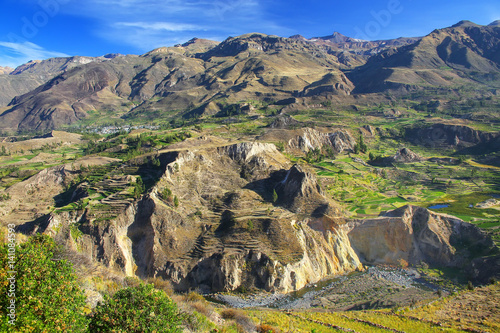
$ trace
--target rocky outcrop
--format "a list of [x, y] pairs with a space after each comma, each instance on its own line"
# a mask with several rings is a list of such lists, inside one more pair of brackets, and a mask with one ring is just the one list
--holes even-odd
[[228, 146], [219, 149], [219, 152], [224, 154], [228, 156], [232, 159], [238, 162], [248, 162], [253, 158], [260, 155], [268, 155], [269, 158], [272, 155], [278, 154], [278, 152], [275, 145], [271, 144], [257, 143], [241, 143], [237, 144]]
[[187, 279], [182, 277], [179, 270], [176, 271], [173, 264], [167, 270], [169, 276], [179, 279], [183, 288], [197, 287], [203, 290], [222, 291], [233, 290], [240, 287], [251, 288], [257, 287], [269, 291], [288, 292], [297, 290], [310, 283], [316, 282], [325, 277], [353, 271], [362, 267], [355, 253], [348, 245], [349, 241], [344, 230], [332, 225], [325, 233], [312, 229], [307, 220], [300, 224], [294, 224], [295, 234], [289, 241], [298, 242], [298, 246], [301, 256], [297, 261], [289, 262], [277, 260], [272, 252], [253, 249], [241, 250], [234, 253], [225, 250], [221, 250], [207, 258], [200, 260], [187, 275]]
[[353, 137], [345, 130], [340, 130], [330, 133], [323, 133], [310, 128], [305, 128], [300, 135], [293, 138], [288, 142], [289, 147], [293, 149], [299, 149], [304, 152], [308, 152], [309, 150], [320, 149], [324, 147], [331, 147], [335, 152], [340, 153], [347, 150], [353, 150], [356, 143]]
[[498, 137], [498, 133], [490, 133], [477, 130], [467, 126], [451, 125], [439, 123], [428, 127], [408, 129], [407, 128], [405, 138], [413, 143], [432, 147], [453, 146], [461, 148], [469, 147], [491, 141]]
[[[208, 212], [203, 211], [203, 225], [197, 226], [186, 220], [186, 213], [179, 211], [177, 218], [178, 224], [189, 231], [188, 240], [181, 241], [179, 235], [187, 232], [174, 227], [165, 229], [177, 230], [175, 234], [158, 232], [158, 236], [161, 240], [177, 238], [176, 256], [172, 256], [172, 248], [164, 248], [167, 242], [163, 241], [164, 255], [156, 256], [160, 252], [155, 250], [155, 264], [150, 273], [172, 279], [180, 291], [196, 287], [208, 291], [232, 290], [242, 287], [249, 288], [256, 287], [271, 291], [289, 291], [296, 290], [323, 277], [354, 270], [360, 267], [359, 260], [348, 244], [346, 233], [333, 217], [327, 216], [325, 212], [334, 213], [332, 208], [313, 216], [300, 209], [308, 201], [310, 207], [316, 207], [310, 199], [317, 198], [319, 205], [329, 207], [313, 176], [297, 165], [286, 171], [282, 170], [288, 163], [272, 144], [244, 143], [218, 148], [215, 161], [210, 151], [181, 154], [171, 169], [169, 165], [164, 179], [176, 189], [186, 188], [181, 184], [193, 175], [192, 168], [196, 169], [193, 191], [177, 192], [179, 197], [197, 207], [207, 206], [206, 201], [211, 201], [213, 206]], [[272, 205], [271, 192], [275, 187], [280, 198], [276, 203], [287, 208]], [[162, 216], [163, 205], [155, 200], [157, 204], [153, 217]], [[171, 224], [173, 213], [164, 213], [171, 216], [162, 221], [163, 226]], [[204, 183], [202, 179], [211, 179], [210, 188]], [[304, 217], [297, 216], [293, 212], [302, 212]], [[157, 227], [160, 221], [150, 223]], [[182, 209], [189, 209], [186, 203]]]
[[397, 163], [409, 163], [418, 162], [422, 160], [420, 156], [409, 149], [407, 148], [401, 148], [392, 158], [393, 161]]
[[4, 67], [0, 66], [0, 75], [6, 74], [10, 74], [14, 69], [9, 67]]
[[374, 137], [376, 134], [376, 130], [373, 126], [369, 125], [363, 125], [360, 129], [361, 132], [363, 136], [372, 137]]
[[382, 263], [397, 264], [401, 259], [411, 264], [418, 264], [422, 262], [437, 266], [458, 267], [462, 268], [477, 257], [487, 255], [495, 252], [494, 242], [475, 226], [452, 216], [434, 213], [422, 207], [410, 206], [405, 206], [398, 209], [388, 212], [377, 218], [373, 219], [349, 221], [350, 230], [348, 234], [351, 244], [363, 262], [373, 264]]
[[269, 126], [270, 128], [277, 129], [285, 129], [290, 128], [296, 126], [298, 126], [300, 123], [289, 115], [279, 115]]
[[495, 199], [488, 199], [475, 205], [476, 208], [486, 209], [489, 208], [499, 205], [500, 205], [500, 201]]
[[[157, 156], [165, 167], [165, 173], [149, 193], [135, 201], [127, 201], [121, 206], [113, 208], [116, 215], [98, 213], [92, 203], [84, 209], [53, 213], [37, 223], [24, 226], [24, 232], [43, 232], [53, 235], [58, 242], [87, 258], [101, 263], [113, 270], [129, 276], [149, 277], [156, 276], [169, 279], [178, 290], [199, 289], [206, 292], [234, 290], [240, 288], [257, 288], [278, 292], [294, 291], [329, 276], [353, 271], [362, 267], [356, 254], [351, 247], [339, 212], [333, 203], [324, 197], [312, 173], [297, 165], [291, 167], [286, 158], [271, 144], [242, 143], [216, 148], [201, 148], [197, 150], [170, 152]], [[273, 188], [279, 193], [279, 199], [273, 203]]]
[[276, 189], [278, 196], [278, 202], [290, 210], [297, 213], [306, 213], [321, 217], [326, 214], [331, 209], [331, 205], [325, 198], [320, 186], [318, 184], [315, 175], [307, 171], [301, 166], [297, 164], [287, 171], [283, 180], [277, 184]]
[[[129, 197], [118, 202], [110, 195], [103, 199], [93, 199], [81, 208], [60, 210], [17, 229], [26, 233], [41, 232], [51, 234], [59, 242], [88, 260], [101, 263], [113, 271], [142, 278], [161, 277], [170, 280], [178, 291], [184, 291], [196, 288], [205, 292], [211, 292], [258, 288], [273, 292], [291, 292], [322, 279], [362, 268], [362, 263], [371, 264], [383, 263], [398, 264], [402, 259], [411, 264], [425, 263], [470, 269], [471, 275], [486, 278], [483, 267], [492, 261], [484, 256], [494, 254], [494, 244], [479, 229], [454, 217], [434, 213], [420, 207], [406, 206], [373, 219], [345, 221], [339, 208], [325, 196], [313, 173], [301, 165], [292, 165], [272, 144], [254, 143], [239, 143], [220, 147], [202, 146], [189, 150], [168, 151], [157, 156], [164, 171], [159, 171], [156, 183], [146, 194], [135, 200]], [[135, 184], [135, 177], [112, 176], [94, 184], [94, 189], [120, 183], [124, 190], [116, 193], [129, 193], [128, 184]], [[43, 181], [64, 184], [64, 169], [52, 169], [29, 179], [35, 185]]]

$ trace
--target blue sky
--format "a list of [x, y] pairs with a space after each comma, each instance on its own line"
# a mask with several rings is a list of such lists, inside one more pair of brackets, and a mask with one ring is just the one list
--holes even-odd
[[452, 2], [436, 0], [355, 0], [351, 1], [323, 0], [149, 0], [0, 0], [0, 65], [13, 67], [31, 60], [70, 55], [100, 56], [108, 53], [141, 54], [160, 46], [169, 46], [184, 42], [194, 37], [204, 38], [222, 41], [229, 36], [235, 36], [251, 32], [259, 32], [287, 37], [297, 33], [309, 37], [325, 36], [337, 31], [345, 35], [372, 40], [426, 35], [436, 28], [443, 28], [465, 19], [484, 25], [500, 18], [500, 5], [498, 0], [456, 0]]

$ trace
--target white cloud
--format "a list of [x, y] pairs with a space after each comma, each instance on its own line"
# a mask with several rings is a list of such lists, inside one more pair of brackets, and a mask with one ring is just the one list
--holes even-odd
[[184, 24], [165, 22], [155, 22], [151, 23], [145, 22], [119, 22], [114, 25], [117, 27], [128, 27], [144, 29], [160, 31], [169, 31], [173, 32], [188, 31], [193, 31], [206, 30], [206, 29], [196, 25], [188, 24]]
[[[172, 45], [186, 41], [194, 37], [204, 38], [208, 39], [212, 36], [235, 36], [251, 32], [260, 32], [286, 36], [297, 32], [294, 30], [280, 26], [267, 13], [268, 2], [264, 0], [87, 0], [83, 2], [63, 0], [55, 0], [61, 2], [57, 12], [62, 15], [78, 16], [88, 18], [89, 25], [84, 27], [98, 37], [116, 44], [125, 44], [133, 46], [136, 52], [147, 52], [156, 47]], [[40, 0], [22, 0], [38, 6]]]
[[46, 50], [42, 47], [36, 44], [29, 42], [18, 43], [8, 42], [4, 42], [0, 41], [0, 66], [16, 67], [27, 62], [31, 60], [41, 60], [54, 57], [66, 57], [69, 55], [59, 52]]
[[233, 36], [255, 31], [282, 35], [286, 35], [292, 31], [276, 24], [270, 19], [266, 17], [266, 11], [261, 0], [87, 0], [84, 7], [80, 2], [70, 2], [66, 5], [61, 7], [63, 13], [88, 17], [101, 24], [92, 28], [97, 36], [115, 43], [123, 43], [134, 46], [138, 51], [146, 52], [154, 48], [184, 42], [194, 37], [205, 38], [212, 36]]

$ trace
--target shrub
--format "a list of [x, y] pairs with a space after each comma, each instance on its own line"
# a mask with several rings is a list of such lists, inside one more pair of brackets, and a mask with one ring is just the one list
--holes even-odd
[[284, 142], [278, 141], [280, 142], [275, 143], [275, 145], [278, 150], [278, 151], [282, 152], [286, 149], [285, 148]]
[[241, 310], [230, 308], [226, 308], [228, 309], [223, 309], [221, 312], [221, 317], [224, 319], [236, 319], [237, 317], [244, 316], [243, 312]]
[[474, 290], [474, 286], [472, 282], [470, 281], [468, 281], [467, 288], [468, 290], [472, 291]]
[[9, 267], [8, 246], [3, 244], [0, 248], [0, 280], [7, 282], [11, 275], [7, 272], [15, 269], [15, 309], [16, 319], [14, 325], [8, 324], [6, 311], [10, 299], [6, 297], [10, 289], [10, 284], [1, 283], [0, 288], [0, 313], [2, 317], [0, 324], [0, 331], [5, 332], [9, 331], [20, 332], [86, 332], [88, 321], [84, 314], [85, 306], [85, 297], [78, 284], [71, 264], [64, 260], [56, 260], [55, 255], [58, 248], [53, 239], [45, 235], [35, 235], [25, 243], [16, 247], [15, 258], [15, 268]]
[[184, 323], [185, 327], [192, 332], [212, 332], [212, 330], [216, 328], [215, 324], [210, 321], [207, 317], [202, 314], [201, 314], [196, 311], [193, 312], [193, 313], [185, 318]]
[[165, 187], [163, 191], [162, 191], [160, 195], [163, 198], [161, 199], [167, 200], [171, 200], [172, 195], [172, 191], [167, 187]]
[[278, 195], [275, 189], [273, 191], [272, 198], [272, 202], [275, 203], [276, 203], [278, 199]]
[[129, 276], [124, 278], [124, 285], [127, 287], [137, 287], [141, 285], [141, 279], [140, 281], [137, 277], [133, 277]]
[[273, 327], [269, 325], [265, 324], [259, 324], [257, 328], [259, 333], [267, 333], [271, 332], [274, 333], [278, 331]]
[[192, 291], [188, 293], [186, 297], [187, 301], [193, 302], [198, 301], [205, 301], [205, 299], [202, 295], [197, 292], [193, 291]]
[[254, 224], [252, 220], [248, 220], [247, 223], [247, 227], [249, 231], [253, 231], [254, 227]]
[[159, 277], [151, 277], [146, 280], [147, 283], [152, 284], [153, 284], [154, 288], [158, 289], [159, 290], [163, 290], [168, 296], [172, 296], [174, 294], [174, 290], [172, 285], [170, 281]]
[[252, 332], [256, 330], [256, 327], [252, 320], [247, 316], [245, 314], [242, 310], [229, 308], [222, 310], [221, 315], [222, 318], [228, 320], [232, 320], [236, 323], [237, 331], [240, 332]]
[[407, 261], [402, 258], [401, 257], [398, 261], [398, 266], [403, 269], [409, 268], [408, 267], [409, 265]]
[[105, 303], [98, 305], [92, 314], [89, 329], [93, 332], [181, 332], [180, 325], [182, 319], [178, 311], [175, 303], [162, 291], [154, 289], [152, 285], [141, 284], [137, 287], [123, 289], [119, 291], [112, 297], [106, 297]]

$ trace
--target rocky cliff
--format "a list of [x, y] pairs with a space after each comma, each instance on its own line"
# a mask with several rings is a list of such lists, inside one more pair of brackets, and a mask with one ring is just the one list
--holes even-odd
[[[112, 270], [128, 276], [159, 277], [171, 280], [177, 290], [183, 291], [195, 288], [205, 292], [258, 289], [279, 292], [294, 291], [325, 278], [361, 269], [363, 264], [398, 264], [402, 259], [411, 264], [427, 263], [431, 265], [459, 267], [470, 272], [471, 276], [486, 279], [492, 275], [485, 266], [490, 266], [496, 249], [490, 239], [472, 225], [450, 216], [434, 213], [420, 207], [406, 206], [373, 219], [345, 221], [338, 206], [325, 195], [314, 174], [302, 165], [293, 165], [270, 143], [242, 143], [226, 145], [201, 144], [196, 148], [160, 151], [156, 157], [161, 163], [159, 176], [145, 194], [135, 199], [129, 195], [138, 181], [136, 176], [111, 175], [89, 185], [85, 182], [68, 189], [66, 194], [74, 203], [18, 227], [18, 231], [50, 233], [59, 242], [90, 260], [101, 263]], [[53, 195], [78, 174], [77, 166], [49, 168], [12, 189], [10, 193], [20, 202], [23, 189], [31, 189], [28, 195], [34, 197], [49, 189]], [[114, 193], [104, 198], [100, 194], [112, 188]], [[147, 160], [136, 160], [136, 164], [147, 167]], [[89, 195], [89, 189], [99, 193]]]
[[353, 137], [345, 130], [339, 130], [329, 133], [324, 133], [310, 128], [301, 129], [301, 133], [288, 141], [288, 146], [293, 149], [298, 149], [304, 152], [316, 149], [322, 149], [326, 147], [331, 147], [337, 154], [346, 151], [353, 150], [356, 143]]
[[454, 146], [460, 148], [464, 148], [486, 143], [491, 142], [498, 137], [498, 133], [491, 133], [477, 130], [467, 126], [453, 125], [439, 123], [426, 127], [414, 128], [406, 130], [405, 138], [415, 144], [419, 144], [433, 147]]
[[[348, 223], [350, 230], [348, 234], [352, 246], [364, 263], [373, 264], [383, 263], [390, 264], [397, 264], [402, 260], [414, 265], [422, 262], [439, 267], [458, 267], [470, 272], [472, 278], [479, 272], [473, 272], [474, 260], [480, 257], [498, 254], [498, 250], [494, 245], [493, 241], [478, 228], [455, 217], [443, 214], [434, 213], [422, 207], [410, 206], [405, 206], [386, 213], [377, 218], [362, 220], [353, 220]], [[498, 273], [498, 269], [492, 271]]]
[[[116, 217], [102, 220], [102, 215], [95, 214], [91, 204], [84, 209], [51, 214], [37, 224], [24, 225], [24, 231], [51, 233], [60, 242], [88, 257], [124, 274], [142, 277], [157, 276], [170, 279], [179, 291], [198, 288], [205, 292], [255, 288], [284, 292], [293, 291], [326, 277], [352, 271], [362, 267], [356, 254], [350, 246], [344, 223], [335, 204], [324, 196], [313, 174], [301, 166], [292, 166], [273, 144], [241, 143], [222, 147], [164, 153], [159, 157], [164, 163], [165, 172], [148, 194], [138, 200], [125, 203]], [[278, 192], [278, 198], [273, 198], [273, 191]]]

